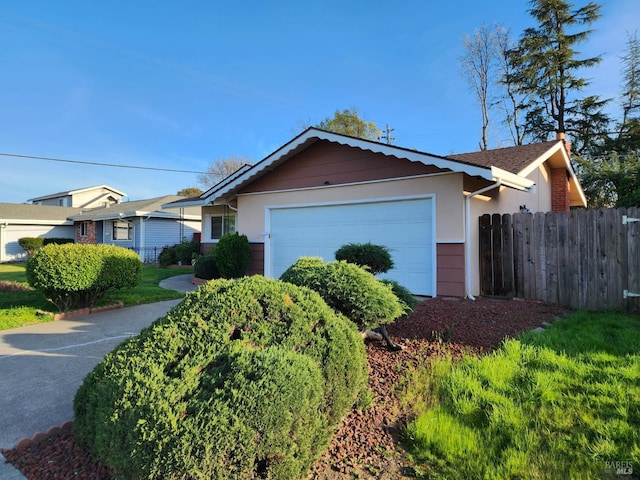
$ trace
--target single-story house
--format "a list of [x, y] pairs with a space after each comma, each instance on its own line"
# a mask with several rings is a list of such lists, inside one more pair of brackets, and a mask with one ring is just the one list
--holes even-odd
[[370, 242], [390, 247], [396, 267], [385, 275], [410, 289], [414, 294], [428, 296], [473, 296], [479, 292], [479, 216], [486, 213], [512, 213], [525, 209], [531, 212], [566, 211], [571, 206], [586, 206], [585, 196], [569, 160], [568, 148], [563, 140], [457, 155], [443, 156], [309, 128], [255, 165], [243, 168], [198, 197], [182, 204], [202, 207], [202, 241], [204, 249], [212, 248], [224, 233], [237, 231], [248, 236], [252, 249], [250, 272], [276, 278], [300, 256], [319, 256], [331, 261], [338, 247], [349, 242]]
[[[184, 239], [190, 240], [200, 232], [201, 218], [201, 209], [197, 207], [180, 207], [169, 209], [163, 208], [163, 204], [184, 200], [182, 196], [168, 195], [146, 200], [123, 202], [115, 194], [116, 190], [106, 187], [107, 192], [99, 192], [101, 186], [73, 191], [82, 193], [91, 190], [92, 196], [98, 203], [82, 199], [83, 204], [100, 204], [92, 208], [85, 207], [55, 206], [39, 204], [0, 204], [0, 262], [26, 260], [26, 252], [19, 246], [18, 241], [21, 237], [72, 238], [77, 243], [102, 244], [113, 244], [134, 250], [146, 262], [154, 262], [164, 246], [177, 244]], [[60, 197], [72, 199], [64, 193]], [[52, 198], [56, 195], [46, 196]]]

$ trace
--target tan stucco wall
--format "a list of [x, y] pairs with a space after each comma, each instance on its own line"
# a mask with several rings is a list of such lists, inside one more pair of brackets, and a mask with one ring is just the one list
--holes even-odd
[[[264, 242], [263, 233], [266, 229], [265, 220], [265, 208], [278, 205], [302, 205], [318, 203], [345, 202], [357, 200], [394, 198], [433, 194], [436, 207], [436, 242], [462, 242], [464, 238], [464, 199], [462, 195], [462, 174], [455, 173], [442, 175], [387, 181], [376, 181], [363, 184], [321, 187], [288, 191], [253, 194], [245, 194], [238, 196], [238, 206], [237, 229], [248, 236], [250, 242]], [[203, 214], [209, 213], [205, 210]]]

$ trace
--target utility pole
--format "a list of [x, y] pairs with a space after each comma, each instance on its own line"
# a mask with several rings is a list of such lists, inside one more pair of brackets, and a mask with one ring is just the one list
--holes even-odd
[[390, 128], [388, 124], [386, 124], [386, 129], [385, 129], [383, 134], [379, 137], [379, 140], [383, 140], [388, 144], [392, 144], [392, 143], [396, 138], [391, 136], [391, 131], [392, 133], [395, 129], [394, 128]]

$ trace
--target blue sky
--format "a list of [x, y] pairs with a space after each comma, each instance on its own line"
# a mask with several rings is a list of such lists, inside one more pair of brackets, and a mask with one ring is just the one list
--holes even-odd
[[[424, 0], [388, 1], [267, 1], [143, 0], [78, 1], [6, 0], [0, 3], [0, 153], [5, 153], [202, 172], [213, 159], [238, 155], [258, 161], [291, 139], [298, 132], [300, 123], [315, 124], [339, 109], [357, 107], [363, 118], [394, 129], [395, 144], [437, 154], [472, 151], [478, 148], [480, 113], [460, 73], [462, 38], [479, 26], [496, 22], [512, 29], [513, 37], [532, 24], [527, 0], [433, 2]], [[0, 202], [22, 202], [41, 195], [105, 183], [128, 194], [130, 201], [174, 193], [185, 187], [196, 186], [196, 174], [161, 172], [0, 157]], [[588, 72], [594, 94], [614, 98], [620, 90], [620, 56], [624, 51], [627, 35], [640, 26], [639, 0], [607, 0], [589, 42], [582, 45], [584, 55], [603, 55], [602, 65]], [[493, 147], [509, 145], [496, 130], [490, 140]]]

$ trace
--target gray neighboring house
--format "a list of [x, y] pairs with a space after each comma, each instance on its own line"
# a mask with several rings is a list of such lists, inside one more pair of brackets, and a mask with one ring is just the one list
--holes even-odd
[[201, 223], [201, 211], [199, 207], [167, 208], [163, 205], [185, 199], [178, 195], [167, 195], [151, 199], [121, 203], [93, 209], [84, 209], [70, 216], [74, 223], [76, 243], [103, 244], [112, 244], [135, 250], [145, 263], [153, 263], [164, 246], [177, 244], [184, 239], [189, 240], [199, 236]]
[[[173, 245], [184, 239], [191, 240], [195, 237], [199, 239], [201, 220], [201, 209], [197, 207], [183, 207], [165, 208], [164, 205], [186, 198], [178, 195], [168, 195], [140, 201], [122, 202], [123, 193], [106, 186], [97, 186], [30, 199], [36, 204], [22, 204], [0, 203], [0, 262], [24, 261], [28, 257], [17, 241], [22, 237], [71, 238], [77, 243], [94, 244], [113, 244], [134, 250], [145, 263], [153, 263], [164, 246]], [[49, 202], [70, 206], [56, 206], [44, 204]]]

